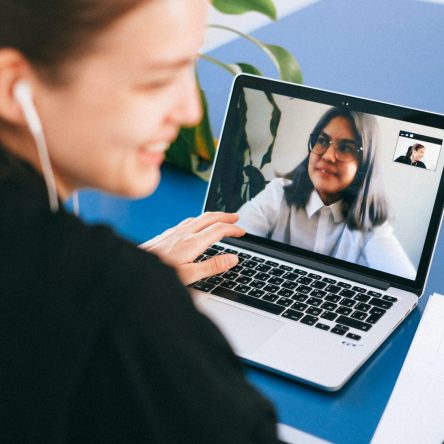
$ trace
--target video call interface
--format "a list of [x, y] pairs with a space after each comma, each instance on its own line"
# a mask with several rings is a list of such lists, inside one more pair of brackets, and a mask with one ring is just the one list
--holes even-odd
[[[233, 168], [238, 168], [242, 177], [237, 190], [222, 177], [219, 188], [227, 186], [238, 208], [230, 208], [240, 214], [239, 224], [250, 234], [343, 260], [411, 280], [415, 280], [443, 168], [442, 149], [444, 130], [379, 116], [353, 112], [343, 115], [330, 105], [275, 94], [267, 96], [263, 91], [244, 88], [244, 114], [237, 124], [244, 126], [229, 133], [243, 135], [227, 142], [227, 134], [223, 135], [225, 152], [238, 153], [233, 160]], [[220, 200], [219, 210], [231, 209]], [[234, 165], [235, 159], [240, 159], [241, 165]]]

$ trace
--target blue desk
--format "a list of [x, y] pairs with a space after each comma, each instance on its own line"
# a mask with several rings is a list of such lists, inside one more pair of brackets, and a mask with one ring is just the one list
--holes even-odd
[[[264, 41], [283, 45], [297, 56], [303, 71], [305, 84], [318, 87], [444, 113], [444, 90], [442, 86], [444, 27], [444, 6], [411, 0], [322, 0], [258, 31], [254, 35]], [[419, 306], [380, 349], [339, 393], [326, 393], [251, 367], [247, 368], [248, 377], [276, 406], [280, 421], [325, 439], [340, 443], [366, 443], [370, 441], [390, 395], [422, 313], [428, 295], [434, 291], [444, 293], [444, 280], [440, 272], [444, 267], [444, 234], [441, 233], [424, 295]], [[166, 165], [162, 172], [163, 179], [157, 192], [149, 198], [131, 202], [91, 192], [81, 193], [81, 215], [87, 221], [109, 223], [123, 236], [140, 243], [185, 218], [200, 213], [207, 186], [200, 179]], [[213, 127], [217, 135], [221, 125], [232, 78], [228, 74], [202, 61], [199, 67], [203, 87], [208, 93]], [[214, 51], [212, 55], [228, 62], [254, 60], [268, 76], [276, 76], [274, 69], [262, 54], [243, 41], [236, 41]]]

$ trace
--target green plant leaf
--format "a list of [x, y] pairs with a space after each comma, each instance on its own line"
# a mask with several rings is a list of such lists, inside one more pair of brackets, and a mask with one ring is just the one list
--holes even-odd
[[295, 83], [302, 83], [303, 79], [302, 74], [300, 67], [298, 63], [291, 53], [281, 46], [265, 44], [263, 45], [269, 50], [277, 64], [281, 79], [287, 81]]
[[266, 44], [249, 35], [224, 25], [210, 25], [211, 28], [220, 29], [234, 33], [244, 38], [260, 48], [262, 50], [268, 55], [278, 70], [280, 78], [283, 80], [295, 83], [302, 83], [302, 74], [298, 63], [291, 53], [290, 53], [285, 49], [279, 46]]
[[276, 20], [277, 16], [276, 8], [272, 0], [211, 0], [211, 2], [216, 9], [223, 13], [237, 15], [252, 11], [255, 11], [263, 14], [267, 16], [273, 20]]
[[250, 64], [239, 62], [230, 66], [236, 66], [241, 71], [239, 72], [246, 73], [260, 76], [264, 76], [263, 75], [257, 68]]

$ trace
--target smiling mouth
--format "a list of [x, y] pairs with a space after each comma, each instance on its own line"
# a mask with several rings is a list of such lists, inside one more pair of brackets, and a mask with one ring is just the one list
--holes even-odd
[[324, 174], [332, 175], [333, 176], [337, 176], [338, 174], [334, 171], [328, 169], [322, 168], [318, 168], [316, 169], [319, 173], [320, 172]]
[[141, 152], [148, 154], [155, 154], [164, 153], [167, 149], [169, 147], [169, 143], [167, 142], [160, 142], [156, 143], [148, 144], [139, 148]]

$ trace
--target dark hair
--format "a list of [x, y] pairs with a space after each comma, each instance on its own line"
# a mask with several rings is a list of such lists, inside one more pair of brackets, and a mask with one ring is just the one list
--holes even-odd
[[[374, 226], [379, 225], [386, 221], [388, 216], [388, 208], [384, 194], [381, 190], [382, 186], [377, 177], [378, 173], [376, 158], [376, 122], [373, 116], [341, 108], [333, 107], [326, 112], [319, 120], [312, 132], [315, 137], [325, 128], [331, 120], [337, 117], [345, 118], [350, 122], [357, 142], [364, 149], [359, 153], [358, 164], [358, 170], [355, 177], [350, 186], [341, 193], [343, 201], [342, 211], [347, 224], [350, 229], [369, 230]], [[299, 209], [305, 207], [314, 188], [308, 173], [309, 153], [306, 158], [292, 171], [286, 177], [292, 179], [291, 183], [284, 188], [286, 200], [289, 206], [294, 205]]]
[[0, 0], [0, 48], [12, 48], [20, 51], [31, 64], [53, 81], [60, 81], [60, 73], [63, 63], [76, 56], [87, 53], [91, 47], [92, 37], [103, 31], [116, 20], [146, 0]]
[[424, 148], [424, 146], [418, 143], [416, 143], [413, 145], [408, 147], [408, 149], [406, 153], [406, 157], [408, 158], [412, 155], [413, 151], [417, 151], [422, 148]]

